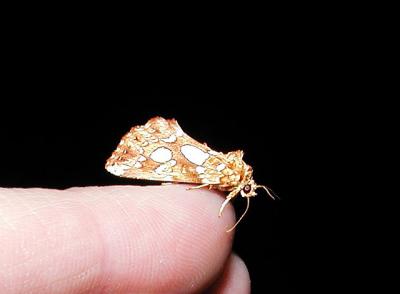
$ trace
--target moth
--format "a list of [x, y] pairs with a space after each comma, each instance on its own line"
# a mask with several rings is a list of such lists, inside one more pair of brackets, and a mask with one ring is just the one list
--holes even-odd
[[269, 196], [274, 199], [272, 192], [265, 186], [256, 184], [253, 178], [253, 168], [243, 161], [243, 154], [241, 150], [225, 153], [214, 151], [205, 144], [200, 143], [184, 133], [175, 119], [165, 119], [161, 117], [153, 117], [145, 125], [132, 127], [130, 131], [124, 135], [115, 151], [107, 161], [105, 165], [106, 170], [114, 175], [129, 178], [168, 182], [192, 183], [198, 185], [188, 189], [197, 189], [205, 187], [229, 192], [219, 211], [219, 218], [228, 203], [239, 194], [247, 200], [246, 210], [232, 228], [228, 232], [234, 229], [248, 211], [250, 198], [256, 196], [256, 189], [261, 188], [266, 190]]

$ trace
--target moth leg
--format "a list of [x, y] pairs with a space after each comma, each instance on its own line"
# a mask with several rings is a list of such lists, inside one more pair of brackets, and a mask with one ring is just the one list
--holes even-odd
[[224, 202], [223, 202], [219, 211], [219, 217], [223, 216], [222, 215], [222, 213], [224, 209], [231, 199], [235, 197], [236, 196], [238, 192], [237, 190], [233, 190], [233, 191], [229, 193]]
[[211, 184], [207, 183], [203, 184], [202, 184], [198, 186], [192, 187], [187, 188], [187, 190], [191, 190], [198, 189], [209, 186], [211, 186]]
[[249, 208], [250, 198], [251, 197], [246, 197], [247, 199], [247, 203], [246, 210], [244, 212], [234, 225], [228, 230], [225, 232], [229, 232], [233, 230], [240, 222], [246, 214]]

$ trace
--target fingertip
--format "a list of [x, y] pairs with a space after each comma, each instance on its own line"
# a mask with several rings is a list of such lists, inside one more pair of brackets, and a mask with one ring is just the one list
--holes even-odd
[[210, 289], [207, 293], [214, 293], [223, 294], [236, 293], [245, 294], [251, 292], [251, 282], [249, 273], [247, 268], [243, 260], [235, 254], [232, 254], [228, 260], [225, 267], [222, 275], [217, 281]]
[[112, 285], [119, 284], [125, 284], [125, 290], [144, 291], [168, 291], [201, 289], [218, 275], [231, 251], [233, 233], [225, 232], [234, 222], [234, 211], [230, 205], [226, 208], [222, 217], [218, 219], [218, 210], [224, 200], [219, 193], [205, 189], [187, 190], [188, 185], [169, 185], [165, 186], [127, 187], [105, 187], [99, 188], [102, 200], [98, 200], [94, 209], [98, 212], [106, 246], [108, 259], [105, 263], [107, 268], [107, 286], [110, 291], [115, 291]]
[[[224, 199], [218, 192], [203, 189], [186, 191], [187, 185], [171, 185], [167, 186], [120, 186], [73, 188], [64, 191], [44, 189], [7, 190], [1, 192], [8, 206], [12, 208], [4, 211], [11, 215], [5, 215], [5, 219], [9, 218], [13, 227], [0, 257], [1, 262], [11, 265], [24, 262], [25, 266], [23, 272], [15, 270], [7, 276], [8, 285], [15, 284], [29, 276], [33, 279], [24, 284], [24, 290], [35, 289], [46, 289], [42, 293], [50, 292], [55, 289], [62, 289], [66, 292], [82, 292], [99, 289], [103, 292], [194, 292], [203, 289], [213, 281], [221, 271], [231, 251], [233, 234], [225, 232], [234, 222], [234, 211], [230, 205], [225, 209], [222, 217], [218, 218], [218, 210]], [[23, 254], [13, 249], [20, 246], [26, 248]]]

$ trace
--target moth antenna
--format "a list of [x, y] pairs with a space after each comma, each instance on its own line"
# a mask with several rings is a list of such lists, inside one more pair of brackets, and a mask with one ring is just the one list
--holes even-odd
[[225, 232], [229, 232], [233, 230], [240, 222], [246, 214], [249, 208], [250, 199], [249, 197], [245, 197], [247, 198], [247, 204], [246, 208], [244, 212], [235, 224], [228, 230]]
[[256, 189], [259, 188], [264, 188], [262, 189], [266, 190], [267, 193], [273, 200], [280, 199], [272, 190], [263, 185], [258, 185], [257, 184]]

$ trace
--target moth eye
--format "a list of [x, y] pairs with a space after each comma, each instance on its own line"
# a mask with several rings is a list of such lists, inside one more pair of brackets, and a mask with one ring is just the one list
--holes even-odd
[[251, 190], [251, 186], [249, 185], [245, 185], [243, 189], [246, 194], [250, 192]]

